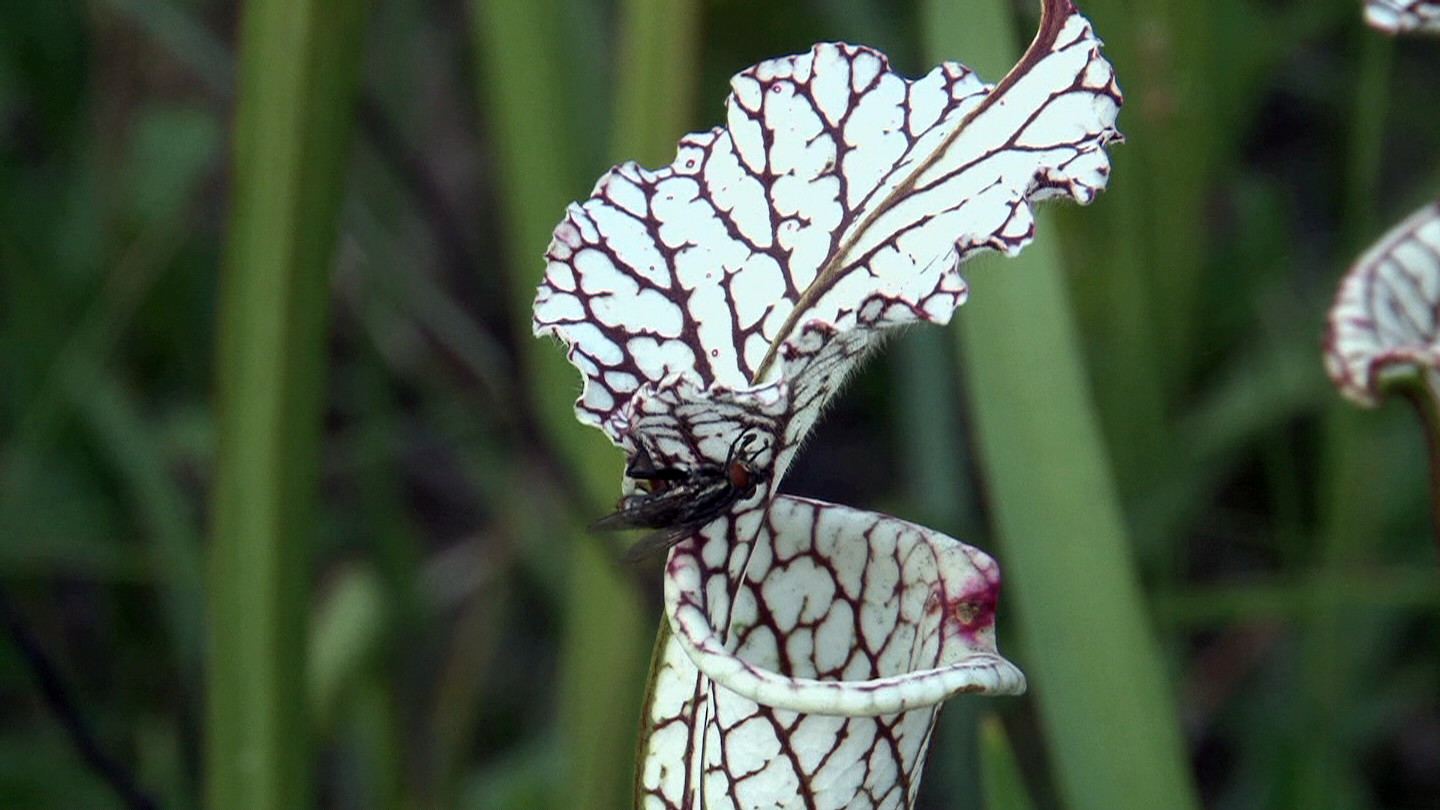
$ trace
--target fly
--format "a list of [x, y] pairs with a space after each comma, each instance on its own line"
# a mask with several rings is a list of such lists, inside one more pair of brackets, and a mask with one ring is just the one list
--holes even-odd
[[732, 442], [723, 465], [705, 463], [689, 468], [676, 466], [656, 467], [643, 447], [626, 467], [625, 475], [642, 483], [643, 491], [622, 497], [616, 511], [597, 520], [589, 526], [589, 530], [600, 531], [646, 528], [655, 530], [631, 546], [621, 558], [629, 563], [668, 548], [725, 513], [731, 505], [753, 494], [767, 476], [752, 464], [757, 452], [750, 449], [757, 437], [746, 429]]

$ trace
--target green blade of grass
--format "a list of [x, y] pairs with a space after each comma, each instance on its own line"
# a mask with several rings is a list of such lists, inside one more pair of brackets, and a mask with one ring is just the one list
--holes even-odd
[[[1088, 321], [1104, 331], [1112, 301], [1125, 290], [1144, 297], [1137, 303], [1149, 314], [1143, 331], [1112, 328], [1107, 333], [1119, 351], [1093, 353], [1099, 377], [1113, 390], [1096, 392], [1102, 404], [1133, 385], [1160, 386], [1166, 406], [1176, 397], [1191, 370], [1196, 327], [1202, 312], [1197, 294], [1207, 245], [1207, 209], [1218, 166], [1226, 166], [1232, 144], [1222, 125], [1231, 118], [1215, 114], [1248, 62], [1249, 50], [1231, 57], [1217, 45], [1218, 10], [1228, 3], [1194, 3], [1183, 0], [1138, 3], [1133, 0], [1087, 0], [1082, 7], [1104, 39], [1129, 103], [1121, 125], [1133, 144], [1116, 161], [1116, 177], [1130, 177], [1102, 213], [1081, 217], [1093, 229], [1096, 218], [1105, 223], [1109, 250], [1091, 252], [1084, 281], [1072, 294], [1089, 301]], [[1116, 452], [1126, 454], [1125, 430], [1119, 419], [1107, 419]], [[1136, 369], [1137, 359], [1156, 358], [1157, 362]], [[1124, 397], [1112, 404], [1117, 411], [1125, 406]]]
[[[1352, 794], [1360, 777], [1355, 761], [1353, 731], [1344, 725], [1345, 707], [1365, 695], [1369, 687], [1362, 679], [1366, 648], [1372, 644], [1374, 629], [1356, 620], [1356, 612], [1339, 604], [1335, 596], [1356, 579], [1377, 537], [1383, 536], [1384, 476], [1380, 474], [1389, 461], [1365, 425], [1373, 418], [1333, 395], [1324, 413], [1318, 563], [1302, 616], [1300, 639], [1299, 716], [1287, 745], [1294, 764], [1282, 788], [1296, 805], [1320, 810], [1353, 806]], [[1352, 33], [1359, 41], [1360, 56], [1356, 70], [1345, 188], [1346, 238], [1356, 253], [1378, 233], [1375, 198], [1383, 150], [1392, 54], [1391, 38], [1358, 25]]]
[[1040, 238], [1016, 259], [975, 268], [971, 274], [972, 300], [960, 314], [960, 341], [976, 419], [978, 446], [998, 530], [1005, 540], [1001, 558], [1026, 644], [1023, 659], [1051, 744], [1059, 789], [1071, 808], [1198, 808], [1186, 766], [1185, 751], [1159, 651], [1151, 630], [1085, 380], [1054, 241], [1046, 239], [1042, 217]]
[[[532, 404], [547, 438], [574, 475], [582, 491], [574, 493], [583, 507], [598, 515], [617, 490], [622, 461], [600, 432], [576, 422], [573, 409], [578, 377], [555, 343], [530, 339], [531, 305], [543, 266], [542, 255], [567, 202], [587, 193], [595, 179], [583, 165], [600, 123], [581, 118], [585, 94], [595, 95], [596, 70], [578, 70], [576, 45], [565, 34], [568, 15], [560, 3], [494, 0], [472, 4], [474, 41], [480, 55], [480, 95], [488, 104], [511, 258], [509, 268], [516, 330], [521, 336]], [[559, 728], [566, 761], [564, 784], [558, 790], [562, 807], [609, 809], [629, 805], [638, 710], [650, 637], [636, 591], [616, 563], [614, 551], [576, 528], [573, 535], [560, 538], [544, 552], [562, 556], [568, 566], [566, 620], [559, 675]], [[632, 32], [626, 38], [629, 47], [641, 47], [654, 38]], [[644, 109], [644, 99], [633, 99], [628, 105]]]
[[983, 771], [983, 784], [986, 810], [1034, 810], [1035, 806], [1026, 789], [1023, 777], [1013, 749], [999, 717], [992, 714], [984, 717], [980, 723], [980, 755]]
[[[988, 257], [972, 263], [967, 274], [972, 290], [970, 302], [957, 313], [959, 345], [975, 418], [978, 452], [998, 533], [1006, 540], [1001, 560], [1025, 641], [1023, 660], [1048, 734], [1058, 790], [1071, 808], [1198, 808], [1158, 646], [1152, 636], [1086, 376], [1051, 218], [1042, 213], [1036, 228], [1039, 238], [1017, 258], [1003, 261]], [[1005, 3], [994, 0], [965, 7], [932, 6], [926, 24], [934, 57], [959, 55], [989, 71], [999, 62], [1010, 63], [1021, 51], [1007, 22]]]
[[[1124, 148], [1113, 150], [1113, 177], [1128, 179], [1107, 189], [1102, 204], [1083, 211], [1069, 208], [1060, 211], [1056, 221], [1068, 238], [1064, 245], [1065, 260], [1075, 273], [1069, 280], [1072, 306], [1085, 331], [1087, 366], [1117, 488], [1124, 500], [1143, 494], [1165, 459], [1166, 419], [1176, 381], [1188, 370], [1188, 362], [1165, 354], [1166, 338], [1185, 330], [1185, 324], [1164, 310], [1166, 289], [1183, 286], [1199, 257], [1187, 253], [1170, 262], [1172, 244], [1163, 241], [1166, 273], [1175, 279], [1156, 279], [1153, 240], [1156, 201], [1150, 194], [1167, 191], [1149, 171], [1150, 154], [1191, 149], [1192, 142], [1151, 141], [1148, 127], [1158, 130], [1174, 116], [1140, 116], [1148, 99], [1162, 94], [1153, 85], [1169, 86], [1170, 71], [1153, 78], [1144, 72], [1151, 64], [1137, 55], [1143, 35], [1132, 31], [1132, 21], [1144, 16], [1149, 24], [1164, 11], [1156, 3], [1133, 9], [1130, 0], [1089, 0], [1081, 6], [1106, 44], [1106, 55], [1116, 67], [1116, 78], [1127, 99], [1118, 124], [1129, 140]], [[1136, 538], [1141, 557], [1165, 569], [1167, 548], [1155, 538], [1141, 535]], [[1172, 200], [1167, 194], [1164, 205], [1181, 209], [1172, 222], [1192, 213], [1188, 198]], [[1175, 55], [1161, 47], [1151, 60], [1174, 61]]]
[[320, 429], [329, 266], [346, 157], [364, 6], [362, 0], [256, 0], [246, 6], [241, 23], [238, 96], [233, 145], [233, 183], [226, 259], [221, 280], [217, 381], [218, 449], [211, 546], [207, 742], [207, 806], [213, 810], [292, 810], [310, 805], [308, 723], [305, 699], [306, 552], [314, 529], [312, 513]]
[[674, 158], [678, 138], [689, 130], [694, 109], [698, 70], [700, 7], [696, 0], [626, 0], [622, 7], [622, 35], [620, 44], [614, 118], [611, 128], [611, 157], [616, 160], [636, 160], [647, 166], [660, 166]]
[[[920, 328], [905, 332], [890, 350], [898, 395], [894, 399], [896, 431], [913, 517], [923, 524], [983, 546], [980, 523], [965, 475], [968, 463], [960, 416], [955, 406], [960, 390], [953, 348], [947, 335], [939, 329]], [[932, 799], [950, 810], [970, 810], [983, 807], [976, 725], [987, 699], [971, 697], [948, 702], [940, 716], [930, 750], [921, 799]]]

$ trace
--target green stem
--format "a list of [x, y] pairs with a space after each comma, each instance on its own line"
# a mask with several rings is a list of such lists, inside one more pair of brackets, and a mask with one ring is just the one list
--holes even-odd
[[241, 27], [229, 232], [220, 290], [217, 365], [218, 449], [211, 544], [207, 740], [207, 806], [213, 810], [293, 810], [311, 805], [305, 666], [307, 553], [315, 528], [312, 513], [320, 427], [329, 264], [341, 194], [363, 17], [362, 0], [255, 0], [245, 6]]
[[1418, 374], [1394, 388], [1409, 401], [1418, 415], [1425, 437], [1430, 479], [1429, 498], [1436, 551], [1440, 551], [1440, 407], [1435, 400], [1435, 392], [1426, 385], [1422, 376]]
[[[1319, 556], [1309, 605], [1301, 624], [1300, 647], [1299, 713], [1288, 752], [1295, 762], [1291, 804], [1319, 809], [1344, 807], [1342, 798], [1359, 777], [1351, 765], [1354, 744], [1344, 732], [1342, 708], [1359, 686], [1357, 662], [1364, 657], [1358, 652], [1372, 639], [1357, 631], [1351, 614], [1340, 609], [1326, 596], [1353, 577], [1366, 547], [1378, 535], [1383, 499], [1377, 472], [1385, 463], [1359, 411], [1333, 398], [1324, 419], [1324, 438], [1319, 499]], [[1353, 96], [1352, 127], [1348, 138], [1345, 204], [1346, 241], [1354, 247], [1368, 242], [1376, 232], [1375, 191], [1381, 157], [1386, 94], [1390, 71], [1390, 43], [1381, 35], [1357, 25], [1360, 51]], [[1336, 655], [1337, 648], [1351, 651], [1349, 656]]]
[[1357, 249], [1375, 237], [1379, 220], [1376, 209], [1376, 190], [1380, 174], [1389, 97], [1388, 87], [1392, 71], [1393, 57], [1393, 38], [1361, 25], [1358, 29], [1360, 53], [1358, 73], [1354, 89], [1354, 106], [1346, 179], [1346, 236], [1351, 247]]

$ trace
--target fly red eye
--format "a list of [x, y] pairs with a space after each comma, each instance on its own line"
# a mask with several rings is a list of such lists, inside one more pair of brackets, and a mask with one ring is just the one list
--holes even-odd
[[750, 488], [754, 482], [753, 474], [750, 468], [745, 463], [738, 461], [732, 461], [729, 465], [727, 472], [728, 479], [732, 487], [741, 490], [745, 490]]

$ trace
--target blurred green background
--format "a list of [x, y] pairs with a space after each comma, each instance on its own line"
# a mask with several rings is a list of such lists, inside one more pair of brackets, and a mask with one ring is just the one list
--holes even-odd
[[[584, 197], [605, 167], [632, 156], [654, 167], [672, 155], [675, 139], [721, 122], [727, 79], [759, 59], [842, 38], [883, 48], [908, 76], [943, 55], [998, 79], [1011, 38], [1028, 41], [1036, 11], [1029, 2], [225, 2], [207, 0], [0, 3], [0, 581], [15, 616], [52, 661], [102, 747], [166, 809], [203, 806], [208, 761], [229, 762], [206, 708], [251, 717], [243, 691], [290, 707], [293, 729], [267, 732], [296, 785], [269, 806], [428, 808], [626, 807], [644, 666], [658, 618], [658, 571], [619, 568], [612, 539], [586, 536], [580, 528], [613, 497], [623, 460], [596, 433], [569, 420], [579, 381], [559, 349], [528, 337], [528, 303], [566, 201]], [[1423, 432], [1400, 403], [1361, 413], [1339, 399], [1323, 376], [1319, 350], [1325, 309], [1344, 266], [1372, 239], [1440, 189], [1440, 39], [1391, 40], [1364, 28], [1354, 0], [1087, 1], [1126, 95], [1111, 186], [1091, 208], [1056, 206], [1029, 261], [1062, 268], [1075, 325], [1048, 344], [1080, 349], [1104, 448], [1069, 453], [976, 448], [1014, 392], [984, 380], [982, 357], [1002, 356], [1008, 338], [963, 324], [985, 302], [985, 275], [1032, 277], [1023, 262], [984, 261], [960, 330], [912, 329], [870, 362], [820, 427], [783, 489], [877, 509], [943, 529], [998, 556], [1014, 599], [1001, 597], [1000, 647], [1032, 674], [1025, 699], [957, 699], [946, 707], [927, 769], [921, 807], [1140, 805], [1127, 775], [1194, 807], [1185, 777], [1165, 776], [1165, 740], [1177, 739], [1198, 799], [1208, 808], [1440, 808], [1440, 574], [1429, 516]], [[86, 765], [43, 700], [18, 646], [0, 643], [0, 808], [122, 808]], [[266, 573], [206, 563], [217, 513], [245, 516], [252, 503], [224, 482], [271, 481], [286, 522], [255, 546], [275, 548]], [[1053, 534], [1017, 532], [1015, 508], [1047, 515], [1044, 497], [1026, 503], [1026, 474], [1121, 519], [1102, 542], [1052, 509]], [[278, 365], [269, 455], [246, 471], [248, 402], [218, 381]], [[1099, 727], [1142, 635], [1136, 682], [1164, 685], [1138, 705], [1168, 707]], [[1120, 596], [1083, 568], [1042, 569], [1070, 554], [1117, 572]], [[206, 665], [273, 653], [278, 669], [255, 676]], [[283, 335], [275, 346], [247, 332], [240, 299]], [[1125, 739], [1160, 740], [1154, 762], [1117, 754]], [[276, 105], [260, 87], [292, 80], [302, 101]], [[281, 301], [250, 272], [293, 272]], [[1023, 307], [1009, 327], [1051, 336]], [[246, 806], [210, 786], [213, 807]], [[1025, 379], [1050, 379], [1043, 366], [1012, 369]]]

